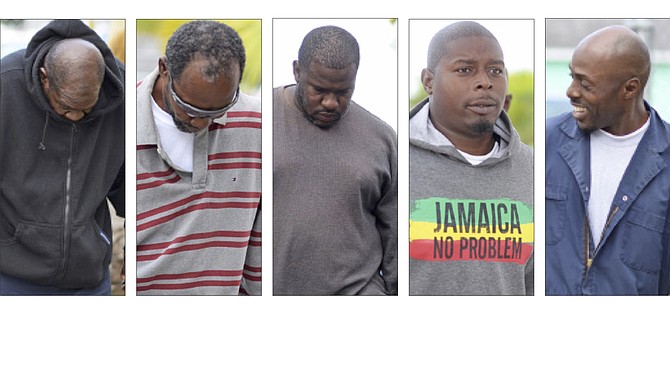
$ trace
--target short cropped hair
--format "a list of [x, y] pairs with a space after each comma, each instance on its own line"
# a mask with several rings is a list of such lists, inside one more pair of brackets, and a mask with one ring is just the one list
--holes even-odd
[[497, 40], [491, 32], [480, 24], [472, 21], [462, 21], [448, 25], [436, 33], [431, 40], [428, 51], [427, 62], [427, 68], [434, 72], [439, 62], [444, 56], [448, 54], [448, 45], [455, 40], [466, 37], [488, 37], [494, 39], [497, 43]]
[[359, 46], [355, 38], [348, 32], [340, 27], [332, 26], [323, 26], [310, 31], [304, 38], [299, 50], [298, 59], [301, 68], [308, 68], [310, 63], [314, 62], [331, 69], [343, 69], [348, 67], [353, 64], [358, 68], [360, 60]]
[[196, 20], [182, 25], [175, 31], [169, 39], [166, 48], [167, 65], [171, 76], [178, 80], [186, 66], [197, 56], [204, 58], [207, 62], [204, 75], [207, 80], [211, 81], [217, 78], [226, 71], [231, 71], [231, 64], [237, 62], [239, 66], [241, 79], [246, 62], [245, 49], [239, 36], [235, 30], [227, 25], [216, 21]]

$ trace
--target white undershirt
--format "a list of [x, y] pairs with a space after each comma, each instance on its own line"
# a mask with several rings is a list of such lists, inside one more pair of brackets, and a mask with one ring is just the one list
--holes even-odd
[[589, 221], [594, 245], [598, 245], [609, 214], [612, 203], [620, 182], [631, 159], [641, 139], [649, 126], [649, 118], [642, 127], [631, 133], [623, 136], [615, 136], [603, 130], [597, 130], [591, 133], [590, 139], [591, 167], [591, 179], [590, 196], [588, 204]]
[[181, 170], [189, 172], [193, 172], [193, 151], [195, 134], [182, 132], [176, 126], [172, 117], [166, 112], [161, 109], [152, 98], [151, 100], [154, 119], [158, 133], [161, 147], [174, 166]]
[[436, 129], [429, 117], [428, 122], [428, 129], [426, 135], [425, 141], [433, 145], [440, 146], [450, 146], [455, 148], [470, 164], [475, 166], [492, 157], [499, 158], [506, 147], [506, 145], [503, 141], [502, 147], [499, 143], [500, 141], [496, 141], [491, 151], [484, 155], [473, 155], [460, 150], [453, 145], [448, 138]]

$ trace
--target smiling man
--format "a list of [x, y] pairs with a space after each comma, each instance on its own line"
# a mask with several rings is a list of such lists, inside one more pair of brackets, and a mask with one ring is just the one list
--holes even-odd
[[573, 107], [573, 112], [546, 120], [546, 294], [551, 295], [638, 295], [668, 294], [670, 290], [670, 129], [643, 97], [651, 68], [649, 51], [645, 43], [634, 31], [622, 26], [610, 26], [597, 31], [584, 38], [575, 49], [570, 64], [571, 83], [566, 92]]
[[137, 291], [139, 295], [229, 295], [246, 294], [261, 295], [261, 123], [260, 101], [240, 92], [239, 87], [246, 60], [245, 50], [236, 31], [224, 23], [200, 20], [187, 23], [178, 28], [168, 40], [166, 55], [158, 60], [158, 67], [137, 86]]
[[533, 295], [533, 227], [532, 150], [522, 143], [503, 108], [507, 91], [507, 75], [501, 46], [491, 32], [476, 22], [464, 21], [451, 24], [436, 33], [430, 42], [426, 68], [421, 72], [422, 84], [429, 97], [410, 110], [410, 295]]
[[112, 202], [118, 215], [125, 215], [124, 165], [125, 155], [125, 68], [100, 37], [80, 20], [54, 20], [33, 36], [27, 48], [7, 55], [1, 61], [0, 129], [0, 295], [111, 295], [111, 286], [109, 266], [112, 254], [112, 231], [108, 201]]
[[311, 31], [305, 36], [293, 67], [296, 84], [275, 88], [273, 92], [274, 189], [273, 260], [273, 287], [275, 295], [397, 295], [397, 147], [395, 134], [392, 128], [351, 100], [354, 90], [360, 57], [358, 43], [350, 33], [338, 27], [326, 26]]

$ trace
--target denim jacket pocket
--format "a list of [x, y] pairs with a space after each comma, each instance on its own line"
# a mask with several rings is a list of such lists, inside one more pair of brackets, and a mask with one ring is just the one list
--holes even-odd
[[562, 239], [565, 230], [566, 214], [567, 189], [562, 186], [558, 186], [547, 184], [545, 190], [545, 194], [546, 198], [545, 203], [545, 223], [546, 230], [545, 234], [546, 244], [556, 244]]
[[625, 215], [620, 258], [625, 265], [632, 269], [652, 274], [656, 274], [660, 271], [662, 262], [663, 240], [663, 233], [665, 221], [665, 217], [644, 210], [631, 207]]

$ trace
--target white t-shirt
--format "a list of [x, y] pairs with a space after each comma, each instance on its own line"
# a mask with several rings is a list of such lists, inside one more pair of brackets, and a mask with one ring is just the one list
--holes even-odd
[[588, 211], [590, 227], [594, 245], [598, 245], [609, 214], [614, 197], [624, 173], [641, 139], [649, 126], [649, 118], [642, 127], [631, 133], [623, 136], [616, 136], [602, 130], [597, 130], [591, 133], [590, 141], [591, 163], [590, 161], [591, 177], [590, 197], [588, 204]]
[[501, 145], [498, 143], [504, 141], [496, 141], [491, 151], [484, 155], [473, 155], [460, 150], [453, 145], [448, 138], [435, 128], [430, 119], [428, 119], [428, 129], [426, 135], [425, 141], [433, 145], [440, 146], [450, 146], [455, 147], [458, 152], [472, 165], [478, 165], [487, 159], [492, 157], [499, 158], [506, 146], [505, 142]]
[[152, 98], [151, 101], [154, 119], [157, 128], [160, 144], [163, 151], [169, 159], [167, 161], [180, 170], [189, 172], [193, 172], [193, 153], [195, 134], [182, 132], [176, 126], [172, 117], [166, 112], [161, 109]]

